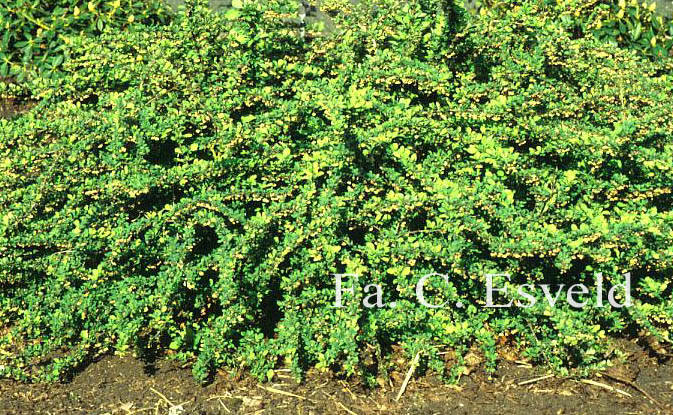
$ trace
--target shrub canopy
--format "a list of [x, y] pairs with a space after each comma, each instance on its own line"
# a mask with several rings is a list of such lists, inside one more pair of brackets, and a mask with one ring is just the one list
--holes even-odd
[[[20, 118], [0, 123], [0, 374], [21, 379], [58, 379], [100, 353], [134, 351], [149, 359], [166, 351], [193, 364], [195, 376], [205, 380], [217, 367], [246, 368], [262, 378], [277, 366], [290, 365], [299, 376], [310, 366], [342, 373], [370, 375], [387, 368], [390, 348], [399, 343], [412, 355], [421, 350], [425, 367], [445, 372], [438, 353], [449, 348], [457, 353], [446, 375], [459, 375], [466, 351], [478, 347], [493, 371], [501, 344], [516, 346], [523, 357], [561, 370], [593, 368], [611, 358], [608, 335], [642, 329], [666, 341], [673, 318], [670, 281], [673, 274], [673, 214], [671, 210], [673, 154], [672, 85], [670, 71], [624, 50], [586, 38], [573, 39], [550, 11], [529, 0], [496, 18], [471, 20], [450, 1], [420, 0], [404, 5], [388, 0], [349, 9], [336, 19], [340, 29], [331, 37], [301, 40], [283, 21], [297, 6], [285, 1], [246, 2], [226, 14], [213, 14], [202, 6], [189, 9], [169, 25], [74, 41], [65, 77], [54, 80], [37, 79], [28, 86], [42, 103]], [[625, 271], [633, 275], [634, 308], [572, 308], [562, 300], [552, 309], [542, 298], [531, 308], [485, 308], [485, 273], [511, 273], [512, 283], [593, 284], [596, 272], [602, 272], [608, 285], [620, 282]], [[419, 305], [413, 286], [430, 271], [449, 275], [448, 289], [439, 280], [425, 292], [436, 304], [448, 300], [447, 308], [431, 309]], [[335, 309], [334, 273], [359, 273], [355, 295], [346, 297], [346, 308]], [[397, 308], [362, 308], [363, 286], [381, 283], [386, 305], [395, 300]]]

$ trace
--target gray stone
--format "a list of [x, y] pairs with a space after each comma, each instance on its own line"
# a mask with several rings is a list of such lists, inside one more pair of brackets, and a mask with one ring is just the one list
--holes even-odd
[[672, 18], [673, 16], [673, 0], [654, 0], [657, 4], [656, 13], [665, 17]]
[[[232, 0], [209, 0], [210, 9], [216, 11], [225, 11], [231, 7]], [[185, 4], [185, 0], [164, 0], [166, 4], [168, 4], [175, 11], [177, 11], [179, 7]]]
[[[309, 1], [305, 0], [298, 0], [299, 11], [297, 18], [291, 20], [286, 23], [292, 26], [296, 26], [300, 31], [300, 35], [303, 37], [307, 28], [316, 29], [320, 29], [323, 34], [328, 34], [333, 32], [337, 29], [331, 17], [320, 9], [320, 0]], [[209, 5], [211, 10], [218, 12], [226, 11], [232, 7], [232, 0], [209, 0]], [[179, 7], [185, 5], [185, 0], [163, 0], [175, 11], [179, 10]]]
[[300, 24], [304, 27], [309, 27], [322, 24], [322, 32], [326, 34], [334, 32], [337, 28], [328, 14], [320, 10], [320, 3], [319, 1], [314, 4], [306, 0], [301, 0], [299, 6], [299, 16]]

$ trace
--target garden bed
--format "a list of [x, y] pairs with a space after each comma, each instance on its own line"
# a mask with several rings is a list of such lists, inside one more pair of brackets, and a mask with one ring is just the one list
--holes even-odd
[[[530, 413], [611, 415], [621, 413], [650, 415], [671, 413], [673, 397], [673, 361], [662, 362], [651, 356], [632, 341], [620, 341], [622, 347], [628, 351], [627, 361], [605, 372], [626, 380], [643, 391], [605, 376], [595, 376], [588, 380], [547, 377], [538, 369], [510, 361], [504, 362], [491, 380], [477, 367], [456, 385], [449, 385], [434, 377], [412, 378], [400, 400], [396, 401], [409, 362], [402, 361], [388, 379], [379, 379], [380, 385], [373, 390], [353, 381], [343, 381], [337, 377], [310, 372], [305, 382], [298, 384], [284, 371], [278, 371], [270, 383], [262, 384], [244, 375], [234, 376], [220, 371], [211, 384], [203, 386], [195, 382], [190, 370], [167, 360], [150, 366], [134, 358], [107, 357], [89, 366], [70, 383], [46, 385], [0, 381], [0, 413], [11, 415], [36, 414], [85, 415], [170, 414], [169, 403], [176, 407], [171, 413], [220, 415], [231, 414], [337, 414], [341, 415], [418, 414], [468, 414], [497, 415]], [[661, 407], [651, 401], [642, 391], [650, 395]]]

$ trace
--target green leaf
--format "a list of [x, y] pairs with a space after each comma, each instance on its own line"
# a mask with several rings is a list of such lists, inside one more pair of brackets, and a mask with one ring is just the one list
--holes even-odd
[[[225, 19], [233, 21], [233, 20], [237, 20], [240, 16], [240, 12], [238, 9], [232, 8], [228, 10], [227, 11], [224, 15]], [[239, 0], [239, 4], [240, 2], [240, 0]]]
[[178, 337], [178, 338], [173, 339], [169, 345], [169, 348], [172, 350], [177, 350], [181, 347], [183, 342], [181, 338]]

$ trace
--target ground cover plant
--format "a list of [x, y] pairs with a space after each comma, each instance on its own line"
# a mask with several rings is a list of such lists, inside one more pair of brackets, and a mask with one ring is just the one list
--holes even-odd
[[[0, 121], [0, 375], [29, 381], [64, 379], [100, 354], [134, 352], [149, 360], [164, 354], [192, 363], [195, 376], [205, 382], [217, 368], [246, 369], [263, 379], [287, 364], [299, 378], [309, 367], [368, 378], [387, 371], [391, 349], [400, 344], [410, 356], [420, 355], [420, 370], [435, 370], [455, 380], [463, 371], [467, 352], [483, 354], [488, 371], [495, 370], [500, 350], [515, 348], [520, 357], [568, 374], [591, 370], [620, 357], [609, 336], [640, 333], [665, 349], [671, 340], [673, 256], [671, 193], [673, 160], [672, 81], [669, 61], [657, 62], [590, 37], [573, 37], [554, 10], [537, 1], [513, 2], [506, 12], [489, 19], [472, 19], [454, 2], [436, 0], [363, 2], [358, 8], [338, 1], [344, 11], [334, 18], [340, 29], [330, 36], [301, 36], [286, 21], [298, 11], [293, 1], [235, 2], [233, 10], [215, 15], [197, 1], [168, 25], [76, 38], [69, 47], [63, 78], [35, 78], [22, 86], [41, 102], [19, 118]], [[511, 273], [511, 283], [594, 284], [600, 271], [609, 285], [623, 282], [627, 271], [632, 277], [634, 307], [573, 307], [562, 300], [551, 308], [539, 292], [535, 307], [485, 308], [486, 273]], [[433, 272], [449, 275], [449, 286], [434, 280], [425, 291], [435, 304], [448, 300], [449, 307], [434, 309], [419, 305], [414, 288], [421, 276]], [[335, 308], [335, 272], [361, 275], [342, 309]], [[384, 287], [383, 307], [363, 308], [364, 286], [374, 282]], [[440, 353], [451, 352], [448, 367]], [[588, 294], [595, 304], [598, 291]]]

